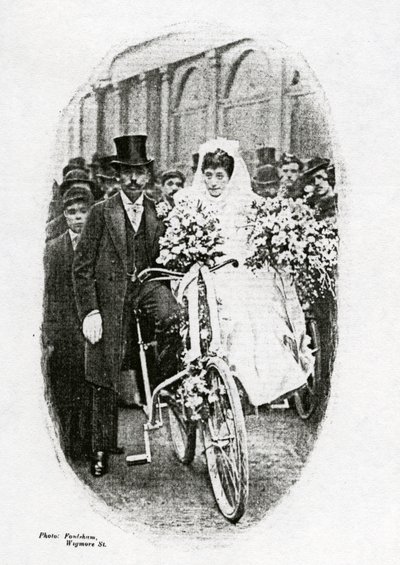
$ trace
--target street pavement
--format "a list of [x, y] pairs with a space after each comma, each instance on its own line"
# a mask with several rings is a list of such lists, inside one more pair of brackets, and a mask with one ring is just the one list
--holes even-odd
[[[248, 437], [250, 480], [249, 497], [246, 513], [237, 525], [230, 524], [218, 511], [211, 488], [201, 442], [197, 442], [196, 457], [191, 465], [185, 467], [175, 458], [167, 425], [151, 433], [152, 463], [140, 466], [127, 467], [124, 455], [115, 455], [110, 458], [110, 472], [104, 476], [96, 479], [90, 475], [87, 463], [74, 464], [75, 473], [110, 507], [112, 519], [124, 529], [132, 531], [140, 524], [150, 527], [156, 533], [173, 534], [208, 538], [244, 530], [264, 517], [270, 508], [281, 499], [298, 479], [316, 440], [319, 422], [301, 420], [293, 409], [261, 409], [258, 416], [252, 415], [246, 416], [246, 425]], [[119, 444], [124, 446], [127, 453], [137, 453], [143, 449], [143, 425], [145, 418], [143, 413], [134, 409], [120, 409]]]

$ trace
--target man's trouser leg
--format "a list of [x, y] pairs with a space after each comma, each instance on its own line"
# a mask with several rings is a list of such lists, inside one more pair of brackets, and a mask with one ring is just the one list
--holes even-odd
[[117, 395], [112, 389], [92, 385], [92, 428], [91, 432], [92, 442], [92, 451], [109, 451], [117, 446], [118, 424], [118, 418]]
[[139, 308], [142, 314], [155, 330], [155, 337], [158, 344], [159, 380], [163, 380], [171, 376], [177, 371], [178, 361], [178, 352], [180, 347], [179, 324], [179, 307], [169, 288], [163, 283], [156, 281], [151, 281], [142, 285], [139, 292], [138, 303]]

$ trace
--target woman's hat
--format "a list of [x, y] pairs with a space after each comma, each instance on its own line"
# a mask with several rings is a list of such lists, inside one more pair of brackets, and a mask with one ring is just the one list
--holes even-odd
[[73, 169], [66, 174], [63, 182], [60, 186], [60, 192], [62, 196], [66, 191], [69, 188], [74, 184], [78, 183], [79, 184], [83, 183], [88, 185], [91, 190], [94, 186], [93, 180], [90, 180], [88, 172], [82, 169], [78, 168], [77, 169]]
[[119, 167], [120, 165], [124, 165], [132, 167], [150, 165], [155, 159], [148, 159], [146, 151], [146, 147], [147, 135], [125, 135], [115, 138], [114, 141], [117, 152], [117, 157], [110, 163], [115, 167]]
[[306, 167], [306, 168], [303, 173], [304, 176], [309, 177], [311, 176], [320, 170], [329, 168], [328, 167], [330, 162], [329, 159], [323, 158], [316, 156], [308, 161]]

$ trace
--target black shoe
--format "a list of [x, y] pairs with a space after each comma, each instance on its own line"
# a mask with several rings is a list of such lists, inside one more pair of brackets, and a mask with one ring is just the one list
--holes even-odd
[[98, 451], [92, 455], [91, 468], [90, 466], [91, 474], [95, 477], [100, 477], [107, 473], [108, 469], [108, 463], [107, 456], [106, 452], [102, 451]]

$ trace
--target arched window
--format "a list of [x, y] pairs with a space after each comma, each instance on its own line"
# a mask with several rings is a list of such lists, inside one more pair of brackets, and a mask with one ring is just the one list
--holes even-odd
[[260, 51], [246, 50], [239, 58], [233, 66], [229, 75], [224, 92], [225, 96], [221, 102], [222, 124], [222, 132], [225, 137], [236, 139], [240, 142], [243, 154], [249, 168], [253, 171], [255, 163], [255, 148], [260, 145], [270, 145], [271, 117], [271, 98], [274, 91], [272, 83], [273, 79], [266, 54]]

